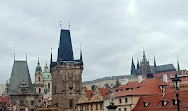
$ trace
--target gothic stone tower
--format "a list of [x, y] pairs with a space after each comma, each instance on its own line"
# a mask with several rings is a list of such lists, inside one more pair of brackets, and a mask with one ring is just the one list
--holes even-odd
[[76, 103], [80, 97], [81, 94], [82, 80], [83, 63], [82, 58], [82, 53], [80, 53], [80, 59], [78, 60], [74, 60], [72, 46], [70, 32], [71, 31], [67, 30], [61, 29], [60, 37], [60, 41], [58, 50], [58, 54], [57, 61], [55, 62], [52, 61], [52, 53], [51, 56], [51, 60], [50, 69], [52, 76], [52, 105], [53, 105], [59, 108], [64, 111], [72, 111], [77, 109], [76, 104]]
[[140, 68], [141, 71], [142, 76], [143, 74], [147, 74], [149, 71], [150, 70], [149, 61], [147, 61], [145, 53], [145, 51], [143, 51], [143, 58], [140, 64], [140, 65], [141, 70]]
[[41, 106], [43, 102], [43, 95], [42, 95], [44, 90], [43, 77], [43, 75], [39, 60], [39, 57], [38, 60], [37, 66], [35, 72], [35, 86], [36, 92], [37, 92], [39, 96], [38, 97], [38, 101], [37, 99], [38, 106]]

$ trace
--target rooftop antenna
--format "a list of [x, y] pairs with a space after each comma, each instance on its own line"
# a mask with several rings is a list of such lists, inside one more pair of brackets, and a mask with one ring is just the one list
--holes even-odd
[[60, 21], [60, 29], [62, 29], [62, 21]]
[[68, 26], [70, 31], [70, 22], [68, 22], [69, 25]]

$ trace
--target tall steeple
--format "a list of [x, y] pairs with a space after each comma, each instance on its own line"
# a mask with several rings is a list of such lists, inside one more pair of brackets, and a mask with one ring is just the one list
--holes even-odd
[[179, 76], [181, 73], [179, 62], [178, 57], [177, 58], [177, 72]]
[[136, 72], [135, 68], [134, 61], [132, 57], [131, 71], [131, 75], [135, 75], [136, 74], [135, 70]]
[[143, 49], [143, 57], [142, 62], [147, 62], [146, 55], [145, 56], [145, 51]]
[[51, 58], [50, 63], [51, 65], [53, 61], [52, 52], [52, 47], [51, 50]]
[[71, 40], [70, 31], [69, 30], [61, 29], [60, 37], [60, 41], [58, 51], [58, 56], [57, 61], [73, 61], [74, 59], [73, 55], [72, 44]]
[[81, 64], [83, 64], [82, 53], [82, 49], [80, 49], [80, 60]]
[[154, 66], [156, 66], [156, 62], [155, 57], [154, 55]]
[[137, 58], [137, 69], [139, 69], [140, 68], [139, 61]]

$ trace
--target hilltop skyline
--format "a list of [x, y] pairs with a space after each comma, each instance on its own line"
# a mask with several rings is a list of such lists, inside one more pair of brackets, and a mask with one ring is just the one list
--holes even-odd
[[27, 52], [27, 59], [31, 77], [33, 83], [34, 81], [35, 67], [37, 66], [38, 56], [43, 69], [47, 60], [48, 66], [50, 61], [51, 47], [52, 49], [54, 62], [57, 58], [57, 51], [60, 34], [60, 22], [61, 20], [63, 29], [69, 29], [69, 22], [71, 22], [70, 30], [73, 48], [74, 58], [79, 59], [80, 44], [82, 44], [83, 60], [84, 64], [83, 77], [83, 81], [96, 79], [108, 76], [126, 75], [130, 74], [132, 56], [134, 58], [134, 62], [137, 63], [137, 58], [141, 61], [143, 48], [144, 48], [147, 58], [152, 66], [153, 64], [154, 55], [156, 58], [157, 65], [172, 63], [177, 67], [176, 61], [178, 55], [181, 69], [187, 69], [188, 60], [186, 47], [188, 43], [187, 32], [188, 23], [186, 11], [188, 9], [186, 5], [188, 1], [184, 0], [178, 1], [165, 0], [167, 1], [155, 0], [148, 1], [144, 0], [140, 1], [136, 0], [118, 1], [109, 0], [99, 1], [101, 0], [90, 1], [84, 0], [75, 4], [75, 1], [71, 0], [67, 1], [46, 1], [45, 3], [38, 1], [31, 1], [17, 0], [13, 1], [0, 1], [0, 11], [2, 16], [0, 16], [0, 50], [1, 54], [0, 56], [1, 60], [0, 65], [0, 84], [4, 84], [11, 74], [14, 58], [14, 51], [16, 60], [25, 60]]

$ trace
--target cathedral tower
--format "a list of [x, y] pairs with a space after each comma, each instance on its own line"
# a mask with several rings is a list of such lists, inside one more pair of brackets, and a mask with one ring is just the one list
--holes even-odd
[[60, 41], [58, 50], [58, 54], [57, 61], [55, 62], [52, 61], [52, 55], [51, 53], [51, 58], [50, 71], [52, 75], [52, 104], [65, 111], [73, 111], [75, 108], [76, 110], [76, 103], [78, 100], [81, 94], [82, 80], [83, 62], [82, 59], [82, 54], [80, 51], [80, 59], [76, 60], [74, 59], [72, 46], [70, 32], [69, 30], [61, 29], [60, 37]]

